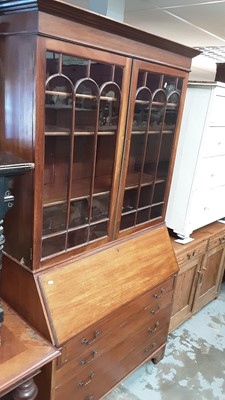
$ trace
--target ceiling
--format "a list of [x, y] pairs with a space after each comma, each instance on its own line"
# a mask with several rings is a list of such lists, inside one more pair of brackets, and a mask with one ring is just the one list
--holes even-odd
[[[225, 0], [216, 0], [212, 1], [208, 0], [125, 0], [124, 22], [156, 35], [184, 44], [191, 47], [197, 47], [208, 57], [199, 56], [194, 64], [201, 69], [204, 65], [204, 70], [211, 69], [215, 72], [216, 62], [225, 62]], [[88, 9], [89, 0], [65, 0], [70, 3]], [[102, 0], [95, 0], [96, 2]]]

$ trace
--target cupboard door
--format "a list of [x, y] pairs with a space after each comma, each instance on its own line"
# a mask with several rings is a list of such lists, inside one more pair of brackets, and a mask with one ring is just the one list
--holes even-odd
[[207, 252], [207, 257], [203, 263], [200, 273], [199, 281], [197, 289], [194, 303], [193, 308], [193, 313], [199, 310], [210, 301], [217, 297], [218, 290], [221, 282], [224, 269], [225, 249], [224, 244], [219, 246], [212, 249]]
[[41, 255], [42, 259], [71, 250], [84, 251], [84, 247], [95, 247], [108, 241], [112, 238], [116, 193], [118, 189], [118, 172], [120, 168], [121, 158], [123, 137], [127, 100], [127, 91], [130, 61], [123, 57], [108, 54], [103, 52], [63, 43], [47, 40], [45, 56], [46, 73], [45, 90], [44, 143], [43, 211], [42, 220], [42, 244]]
[[174, 294], [172, 311], [169, 330], [172, 331], [187, 319], [191, 317], [192, 313], [192, 308], [197, 285], [198, 284], [199, 274], [203, 257], [204, 256], [196, 257], [191, 261], [187, 262], [180, 267], [180, 271], [177, 277], [176, 281]]
[[142, 62], [134, 62], [132, 88], [130, 100], [130, 111], [125, 154], [125, 159], [122, 182], [123, 190], [120, 201], [118, 220], [118, 228], [120, 235], [127, 234], [127, 230], [140, 229], [143, 223], [154, 224], [158, 223], [163, 220], [168, 187], [167, 183], [170, 178], [170, 165], [173, 154], [182, 87], [185, 75], [169, 68], [165, 68]]

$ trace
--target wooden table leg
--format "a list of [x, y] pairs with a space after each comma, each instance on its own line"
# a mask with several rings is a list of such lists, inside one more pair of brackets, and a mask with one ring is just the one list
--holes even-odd
[[33, 400], [37, 397], [38, 391], [38, 389], [32, 377], [30, 379], [23, 383], [19, 386], [12, 392], [12, 396], [13, 400]]

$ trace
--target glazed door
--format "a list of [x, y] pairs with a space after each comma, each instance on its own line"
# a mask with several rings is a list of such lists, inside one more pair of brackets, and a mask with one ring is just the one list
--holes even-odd
[[38, 224], [42, 241], [38, 257], [44, 259], [73, 250], [79, 252], [84, 251], [87, 247], [92, 248], [109, 241], [112, 237], [116, 198], [118, 189], [118, 179], [121, 161], [127, 104], [127, 96], [130, 72], [130, 61], [125, 58], [94, 50], [46, 39], [42, 43], [42, 58], [45, 72], [44, 81], [43, 125], [41, 131], [43, 128], [42, 141], [39, 140], [44, 156], [40, 164], [40, 169], [44, 165], [40, 188], [43, 194], [42, 215]]
[[180, 105], [183, 100], [181, 96], [182, 91], [186, 86], [186, 74], [173, 69], [154, 65], [148, 63], [136, 61], [133, 68], [133, 77], [130, 101], [130, 111], [127, 134], [122, 181], [122, 188], [117, 217], [117, 231], [120, 236], [126, 235], [132, 231], [141, 229], [145, 226], [149, 226], [160, 222], [164, 219], [166, 204], [171, 176], [177, 137], [176, 135], [181, 109]]

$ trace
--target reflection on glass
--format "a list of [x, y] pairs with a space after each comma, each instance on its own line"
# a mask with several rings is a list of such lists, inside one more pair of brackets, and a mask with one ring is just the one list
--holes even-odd
[[157, 164], [159, 151], [160, 141], [160, 135], [158, 134], [149, 134], [148, 137], [146, 155], [144, 162], [144, 174], [149, 176], [149, 180], [147, 181], [151, 182], [154, 178]]
[[141, 210], [137, 212], [137, 219], [136, 223], [139, 224], [143, 223], [149, 220], [150, 208], [146, 208], [148, 209]]
[[85, 199], [83, 199], [75, 201], [75, 200], [70, 203], [70, 221], [69, 226], [71, 227], [75, 227], [84, 225], [88, 223], [89, 207], [88, 201], [85, 197]]
[[148, 125], [149, 116], [150, 112], [151, 104], [151, 92], [146, 88], [140, 88], [138, 92], [137, 93], [135, 104], [134, 114], [133, 119], [133, 131], [145, 131]]
[[44, 191], [43, 195], [44, 199], [44, 204], [49, 203], [60, 201], [66, 201], [67, 197], [68, 186], [69, 180], [69, 166], [70, 160], [69, 156], [70, 142], [69, 137], [61, 136], [52, 137], [46, 136], [45, 141], [45, 153], [44, 176]]
[[163, 83], [163, 87], [167, 95], [167, 96], [172, 92], [176, 90], [177, 86], [177, 78], [172, 76], [164, 76]]
[[43, 211], [43, 235], [51, 234], [52, 233], [61, 231], [66, 229], [67, 209], [67, 204], [65, 203], [66, 204], [61, 204], [44, 208]]
[[59, 55], [60, 54], [48, 51], [46, 53], [46, 80], [50, 76], [58, 73], [59, 69]]
[[107, 236], [108, 222], [106, 221], [101, 223], [93, 225], [90, 226], [89, 241], [93, 241], [101, 238]]
[[163, 135], [162, 140], [162, 142], [160, 152], [159, 162], [157, 174], [157, 178], [166, 178], [168, 174], [169, 164], [170, 161], [173, 144], [173, 135], [171, 134], [172, 135], [166, 134], [168, 135]]
[[95, 173], [94, 192], [96, 194], [101, 192], [110, 191], [112, 182], [115, 152], [116, 144], [116, 135], [98, 135], [97, 150], [96, 169]]
[[137, 184], [141, 173], [141, 169], [143, 160], [144, 150], [145, 139], [145, 135], [132, 135], [131, 140], [130, 151], [128, 167], [127, 174], [126, 183], [126, 187], [129, 187], [130, 185]]
[[110, 129], [110, 130], [114, 130], [117, 128], [118, 124], [119, 111], [120, 101], [120, 91], [118, 87], [113, 83], [109, 83], [111, 84], [106, 84], [102, 86], [100, 94], [100, 100], [99, 123], [99, 130], [103, 130], [102, 131]]
[[139, 205], [138, 206], [139, 208], [144, 207], [150, 204], [151, 203], [152, 191], [152, 185], [147, 185], [149, 186], [143, 186], [141, 189], [139, 201]]
[[67, 246], [68, 248], [72, 248], [83, 244], [87, 243], [88, 235], [88, 228], [81, 228], [76, 230], [68, 232], [68, 242]]
[[75, 136], [74, 145], [74, 154], [72, 174], [72, 198], [77, 197], [89, 196], [90, 194], [92, 178], [94, 157], [93, 146], [94, 148], [94, 136], [89, 136], [83, 135], [85, 136]]
[[136, 209], [137, 203], [137, 199], [138, 191], [135, 187], [135, 189], [131, 189], [125, 190], [123, 204], [122, 213], [129, 212], [135, 209]]
[[108, 217], [109, 209], [110, 194], [105, 194], [104, 195], [100, 195], [93, 197], [92, 206], [92, 222], [98, 221], [104, 219]]
[[130, 214], [126, 214], [122, 215], [121, 220], [121, 227], [120, 225], [121, 230], [127, 229], [134, 226], [135, 222], [135, 213], [128, 213]]
[[158, 218], [162, 216], [162, 205], [158, 205], [156, 206], [152, 206], [151, 211], [151, 213], [150, 218], [153, 219]]
[[110, 81], [112, 80], [113, 72], [113, 67], [112, 65], [94, 61], [91, 61], [90, 70], [90, 78], [94, 80], [97, 84], [99, 87], [106, 82]]
[[98, 89], [95, 83], [87, 79], [85, 79], [79, 83], [76, 89], [75, 96], [75, 132], [85, 132], [94, 133], [96, 130], [97, 115], [98, 105]]
[[45, 111], [45, 132], [48, 134], [60, 132], [70, 132], [72, 128], [72, 88], [69, 81], [62, 77], [58, 76], [48, 80], [46, 88]]
[[156, 182], [154, 192], [153, 200], [153, 204], [163, 202], [164, 200], [165, 190], [166, 186], [165, 181], [163, 182]]
[[64, 55], [63, 53], [62, 58], [62, 73], [68, 77], [73, 83], [75, 85], [77, 81], [81, 79], [86, 77], [88, 72], [89, 61], [87, 60], [71, 56], [72, 55]]
[[66, 235], [64, 234], [60, 235], [57, 235], [53, 237], [47, 238], [42, 240], [42, 257], [45, 257], [62, 252], [65, 248], [65, 243]]

